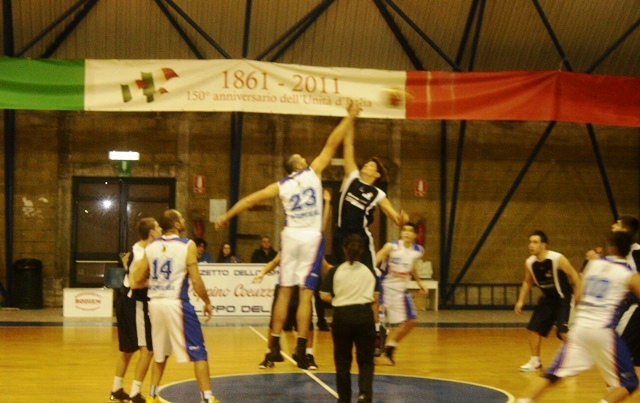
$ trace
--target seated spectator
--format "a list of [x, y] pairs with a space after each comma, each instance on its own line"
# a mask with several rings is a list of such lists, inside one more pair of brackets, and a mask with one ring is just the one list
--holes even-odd
[[261, 240], [260, 247], [253, 252], [251, 258], [251, 263], [263, 263], [265, 264], [271, 261], [276, 257], [277, 253], [272, 247], [270, 237], [264, 235]]
[[229, 243], [223, 243], [220, 249], [217, 261], [217, 263], [241, 263], [241, 259], [235, 256]]
[[194, 241], [197, 247], [197, 258], [198, 263], [213, 263], [213, 261], [212, 257], [206, 250], [207, 246], [207, 242], [203, 239], [197, 237]]

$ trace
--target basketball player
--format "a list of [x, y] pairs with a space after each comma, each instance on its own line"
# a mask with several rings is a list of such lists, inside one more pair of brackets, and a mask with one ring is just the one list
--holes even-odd
[[422, 285], [415, 266], [416, 262], [421, 259], [424, 253], [423, 247], [415, 243], [416, 235], [415, 223], [407, 223], [402, 227], [400, 240], [388, 243], [377, 253], [376, 260], [381, 263], [381, 284], [380, 303], [384, 308], [390, 324], [399, 324], [399, 326], [390, 330], [382, 355], [391, 366], [395, 364], [393, 354], [398, 343], [409, 333], [416, 323], [417, 313], [413, 300], [408, 291], [408, 284], [411, 279], [416, 281], [422, 293], [427, 293], [426, 288]]
[[[354, 130], [345, 135], [343, 151], [344, 165], [344, 178], [341, 186], [339, 199], [337, 221], [334, 232], [332, 249], [336, 266], [344, 262], [343, 243], [348, 235], [355, 234], [362, 238], [365, 250], [359, 261], [378, 274], [375, 258], [375, 245], [368, 227], [373, 221], [374, 206], [379, 205], [382, 212], [397, 225], [401, 226], [408, 221], [408, 216], [402, 209], [399, 213], [394, 209], [385, 192], [374, 185], [384, 180], [386, 170], [381, 161], [375, 157], [367, 161], [359, 171], [355, 160], [354, 141]], [[378, 301], [374, 301], [372, 307], [376, 324], [377, 339], [376, 357], [381, 354], [386, 336], [386, 329], [379, 324]]]
[[525, 262], [525, 275], [516, 305], [514, 309], [518, 315], [522, 314], [522, 309], [525, 299], [534, 283], [539, 287], [543, 294], [538, 303], [527, 327], [531, 356], [530, 361], [520, 367], [520, 371], [527, 372], [537, 371], [542, 368], [540, 357], [541, 338], [546, 337], [555, 323], [558, 337], [566, 343], [566, 335], [568, 331], [568, 324], [571, 308], [572, 293], [577, 304], [580, 296], [580, 279], [578, 273], [564, 256], [557, 252], [547, 250], [548, 242], [546, 234], [541, 231], [535, 231], [529, 238], [529, 251], [531, 255]]
[[[313, 351], [314, 334], [312, 321], [310, 321], [305, 354], [309, 370], [317, 370], [318, 368], [314, 358]], [[260, 283], [266, 274], [274, 270], [280, 263], [282, 255], [278, 252], [272, 261], [267, 263], [260, 272], [252, 280], [253, 283]], [[323, 220], [322, 227], [323, 233], [326, 228], [330, 214], [331, 204], [330, 206], [331, 194], [328, 190], [323, 189]], [[299, 293], [299, 286], [295, 286], [289, 304], [287, 322], [294, 318], [298, 307], [299, 302], [296, 293]], [[274, 290], [274, 297], [271, 310], [271, 315], [268, 332], [268, 345], [272, 345], [272, 340], [273, 314], [280, 287], [277, 283]], [[275, 363], [271, 360], [270, 349], [267, 349], [264, 360], [259, 363], [259, 369], [273, 368]], [[325, 259], [322, 260], [321, 278], [331, 268]], [[320, 298], [318, 290], [314, 291], [314, 298]], [[323, 303], [323, 301], [315, 301], [316, 307], [318, 307], [319, 303]], [[317, 308], [316, 312], [320, 318], [320, 315]]]
[[560, 379], [575, 375], [596, 365], [606, 382], [607, 391], [599, 403], [614, 403], [622, 401], [638, 387], [638, 380], [629, 351], [624, 343], [614, 329], [619, 316], [620, 305], [630, 290], [640, 298], [640, 275], [633, 272], [626, 261], [625, 256], [629, 253], [631, 240], [628, 234], [621, 232], [610, 232], [607, 237], [607, 257], [590, 261], [585, 268], [582, 279], [582, 297], [576, 307], [575, 317], [566, 343], [562, 345], [552, 364], [543, 376], [532, 382], [523, 398], [518, 399], [516, 403], [530, 403], [546, 389]]
[[[637, 309], [638, 302], [634, 295], [630, 295], [621, 306], [623, 314], [619, 324], [616, 329], [631, 352], [635, 366], [640, 366], [640, 310]], [[612, 226], [612, 231], [616, 232], [620, 231], [625, 232], [630, 235], [632, 241], [636, 239], [639, 226], [638, 220], [634, 217], [626, 215], [622, 215]], [[630, 250], [626, 257], [627, 262], [636, 273], [640, 264], [640, 245], [636, 242], [631, 245]]]
[[193, 362], [195, 375], [204, 403], [218, 402], [212, 394], [210, 383], [208, 357], [200, 322], [193, 306], [188, 300], [189, 280], [196, 294], [205, 302], [203, 311], [207, 321], [211, 317], [213, 310], [203, 282], [198, 271], [197, 260], [197, 247], [192, 240], [180, 237], [180, 233], [185, 230], [185, 221], [181, 213], [176, 210], [170, 209], [164, 212], [159, 222], [164, 234], [145, 247], [145, 257], [132, 268], [132, 278], [136, 287], [144, 287], [148, 281], [149, 311], [152, 327], [152, 335], [154, 343], [154, 363], [149, 398], [153, 403], [158, 402], [157, 389], [163, 374], [168, 356], [173, 352], [177, 362]]
[[280, 333], [287, 316], [287, 312], [294, 286], [299, 285], [299, 303], [297, 313], [297, 328], [298, 332], [297, 345], [293, 356], [299, 368], [307, 369], [309, 365], [305, 354], [307, 334], [312, 313], [311, 301], [315, 290], [320, 280], [320, 268], [324, 252], [324, 242], [322, 234], [322, 215], [323, 209], [321, 175], [342, 143], [346, 133], [353, 130], [353, 122], [361, 109], [350, 101], [347, 110], [348, 114], [330, 134], [321, 152], [310, 164], [300, 154], [294, 154], [284, 163], [288, 176], [240, 200], [227, 212], [218, 217], [215, 223], [215, 229], [223, 228], [232, 218], [256, 204], [279, 196], [285, 212], [285, 226], [281, 234], [280, 288], [273, 313], [273, 340], [270, 346], [270, 362], [277, 362], [281, 360], [280, 345]]
[[[147, 288], [131, 290], [128, 269], [144, 257], [144, 248], [153, 240], [161, 235], [161, 230], [157, 221], [153, 218], [144, 218], [139, 220], [136, 227], [141, 240], [134, 244], [131, 251], [124, 255], [122, 259], [126, 274], [121, 288], [117, 294], [116, 305], [116, 312], [119, 346], [120, 352], [113, 383], [110, 402], [119, 402], [145, 403], [145, 399], [140, 393], [142, 383], [145, 377], [153, 355], [151, 332], [151, 326], [148, 311], [148, 305]], [[133, 355], [136, 351], [141, 351], [137, 362], [134, 377], [129, 395], [125, 393], [122, 386], [123, 378]]]

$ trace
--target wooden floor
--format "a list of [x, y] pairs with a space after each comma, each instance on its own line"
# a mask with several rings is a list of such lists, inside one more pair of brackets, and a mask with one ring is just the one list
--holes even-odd
[[[26, 316], [0, 310], [0, 370], [1, 376], [0, 401], [17, 403], [42, 401], [65, 402], [107, 402], [115, 368], [117, 353], [117, 332], [111, 320], [66, 321], [59, 315], [33, 310]], [[380, 363], [376, 367], [377, 374], [395, 374], [446, 379], [480, 384], [503, 390], [517, 397], [535, 375], [518, 371], [518, 366], [526, 362], [529, 356], [524, 326], [518, 324], [528, 318], [517, 317], [513, 312], [442, 311], [421, 313], [421, 324], [398, 347], [395, 367]], [[261, 319], [248, 320], [219, 318], [203, 328], [209, 353], [212, 378], [219, 375], [264, 373], [256, 367], [264, 356], [266, 345], [263, 338], [266, 333], [266, 320]], [[604, 383], [595, 369], [563, 381], [547, 394], [539, 401], [571, 403], [597, 402], [604, 391]], [[315, 356], [320, 371], [333, 372], [331, 336], [329, 332], [316, 332]], [[162, 384], [194, 378], [191, 365], [176, 363], [170, 358]], [[552, 337], [543, 341], [543, 364], [548, 364], [560, 342]], [[274, 373], [298, 371], [292, 363], [284, 362], [269, 370]], [[291, 351], [293, 336], [288, 336], [283, 343], [283, 351]], [[130, 389], [132, 366], [125, 380], [125, 389]], [[143, 393], [148, 392], [148, 378], [143, 385]], [[628, 401], [640, 401], [640, 396], [634, 396]], [[38, 321], [38, 313], [48, 317]], [[215, 377], [212, 383], [215, 391]]]

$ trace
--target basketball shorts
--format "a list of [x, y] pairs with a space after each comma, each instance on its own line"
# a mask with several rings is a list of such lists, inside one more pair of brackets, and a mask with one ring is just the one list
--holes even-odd
[[535, 308], [527, 328], [529, 330], [538, 333], [545, 338], [555, 324], [558, 336], [563, 333], [568, 333], [568, 328], [569, 318], [571, 311], [571, 298], [551, 298], [541, 297], [538, 304]]
[[151, 325], [148, 313], [148, 302], [135, 300], [119, 292], [118, 291], [116, 302], [116, 316], [118, 332], [119, 350], [126, 353], [132, 353], [139, 350], [140, 347], [146, 347], [149, 351], [153, 350], [151, 332]]
[[154, 359], [158, 362], [162, 362], [173, 352], [176, 362], [202, 361], [207, 359], [207, 353], [204, 341], [201, 325], [194, 308], [189, 302], [173, 299], [154, 298], [149, 301], [149, 311], [152, 327], [152, 336], [154, 343]]
[[546, 371], [547, 375], [551, 375], [561, 378], [575, 375], [580, 372], [587, 370], [596, 364], [608, 387], [624, 387], [631, 393], [638, 387], [638, 378], [628, 349], [618, 334], [612, 329], [603, 328], [599, 329], [587, 328], [576, 325], [569, 331], [567, 343], [563, 344], [550, 367]]
[[281, 234], [281, 248], [280, 277], [279, 282], [280, 286], [288, 287], [297, 285], [314, 290], [319, 286], [321, 269], [324, 252], [324, 240], [322, 235], [319, 231], [293, 228], [285, 228]]
[[417, 312], [413, 300], [408, 291], [401, 291], [387, 287], [383, 285], [379, 300], [381, 305], [384, 307], [389, 323], [396, 324], [417, 318]]

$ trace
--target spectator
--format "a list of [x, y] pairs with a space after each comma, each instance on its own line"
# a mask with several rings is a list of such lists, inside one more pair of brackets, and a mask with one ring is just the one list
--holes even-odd
[[213, 263], [213, 261], [212, 257], [209, 252], [206, 251], [207, 245], [208, 245], [206, 241], [205, 240], [200, 238], [196, 238], [194, 241], [196, 245], [197, 249], [197, 258], [198, 263]]
[[216, 263], [241, 263], [241, 259], [235, 256], [235, 254], [230, 244], [228, 243], [223, 243], [220, 249]]
[[272, 247], [271, 240], [269, 236], [263, 236], [261, 240], [260, 247], [254, 250], [251, 257], [251, 263], [261, 263], [265, 264], [270, 262], [276, 257], [277, 253]]

